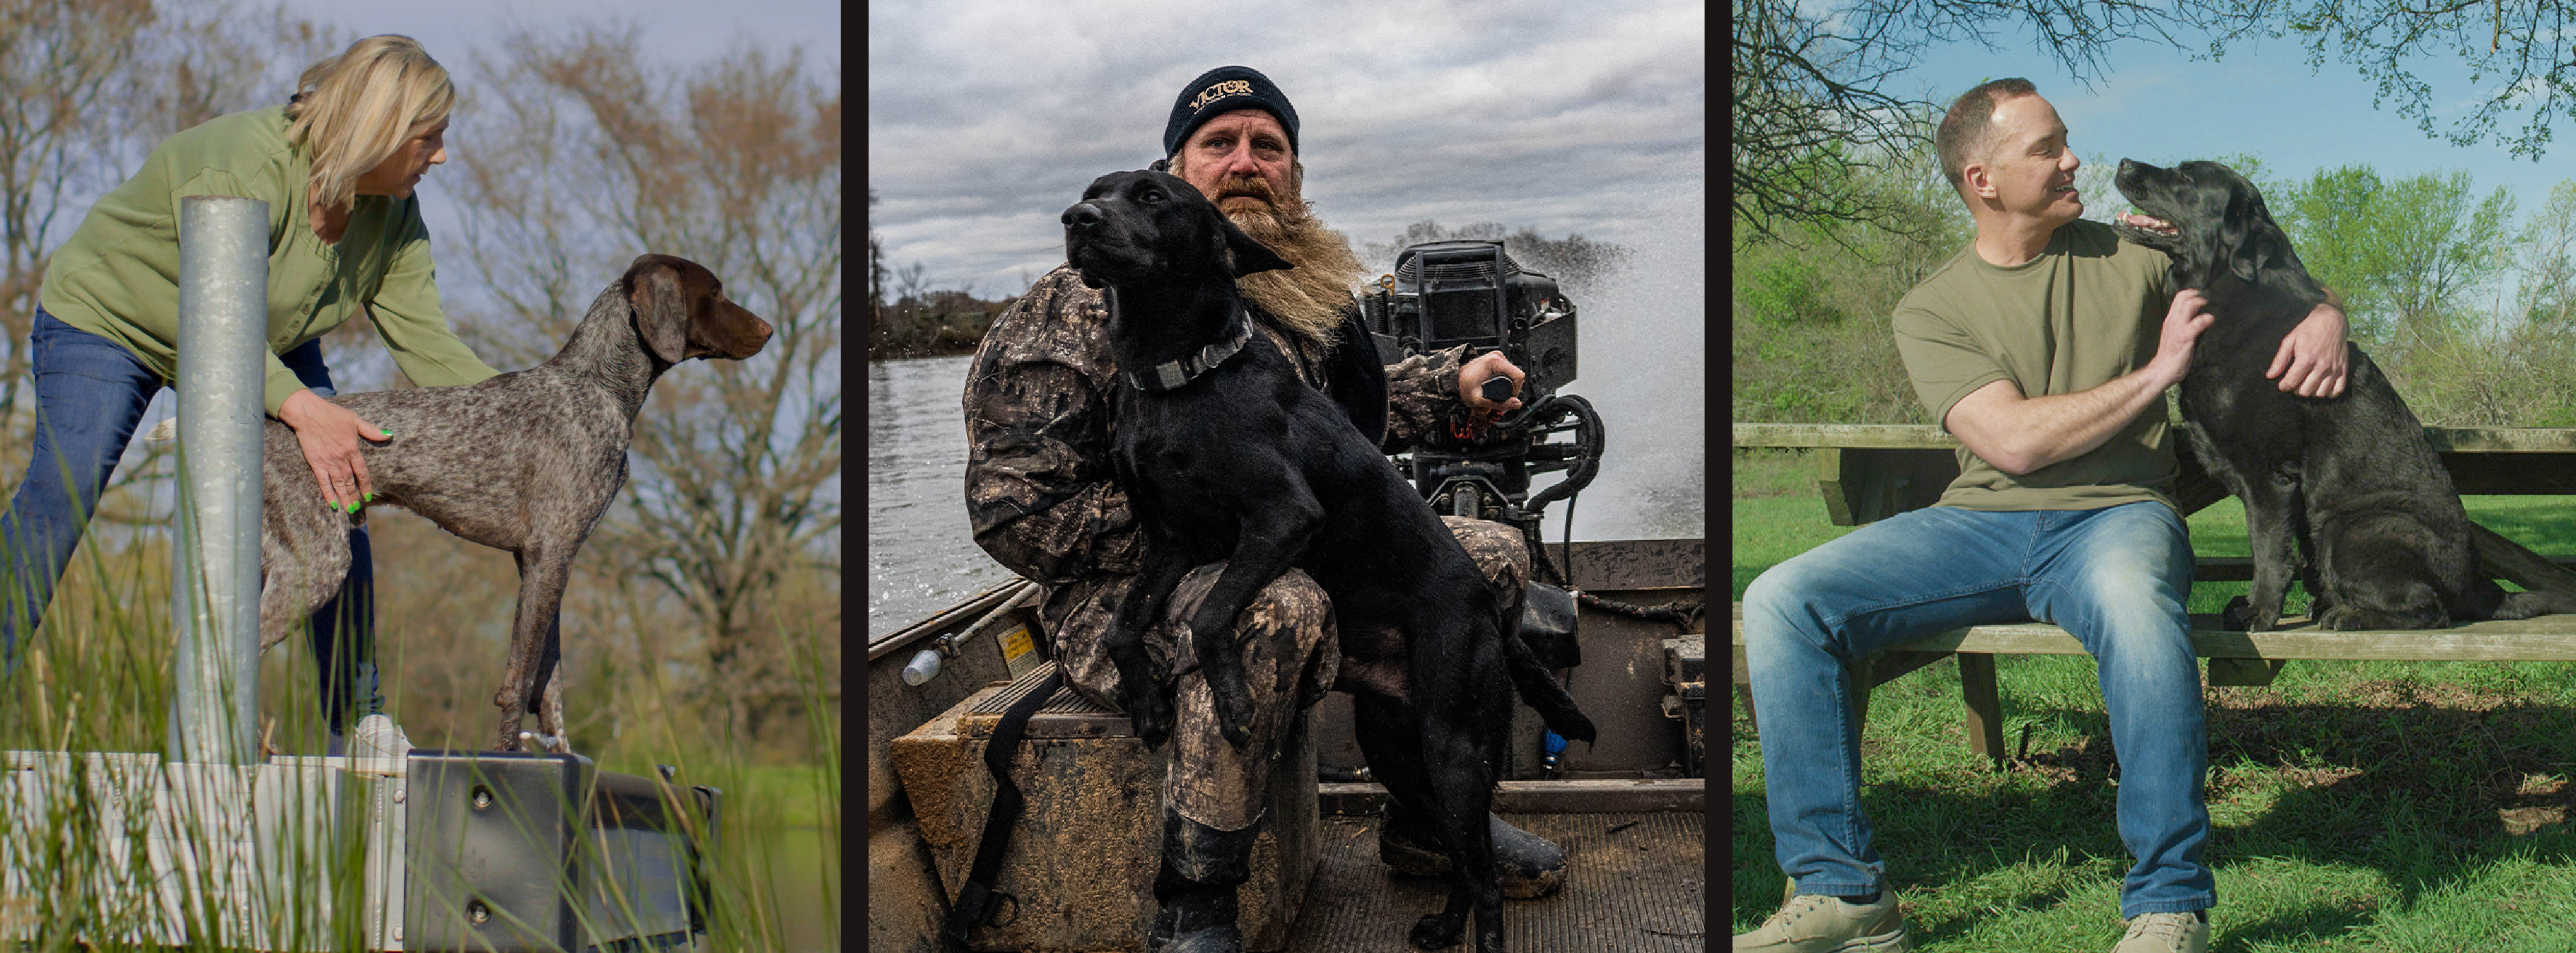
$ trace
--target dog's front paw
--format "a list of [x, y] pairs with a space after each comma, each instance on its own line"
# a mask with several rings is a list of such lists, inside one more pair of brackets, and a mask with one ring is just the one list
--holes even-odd
[[1128, 680], [1122, 687], [1122, 706], [1129, 717], [1134, 732], [1149, 749], [1159, 748], [1171, 733], [1174, 719], [1170, 698], [1156, 685], [1144, 680]]
[[1453, 916], [1442, 911], [1422, 916], [1411, 930], [1408, 939], [1415, 947], [1426, 950], [1444, 949], [1457, 944], [1464, 930], [1466, 918], [1464, 913]]
[[2277, 626], [2279, 615], [2277, 606], [2271, 609], [2258, 611], [2253, 606], [2248, 596], [2236, 596], [2222, 612], [2221, 627], [2226, 630], [2252, 632], [2270, 631]]
[[1212, 674], [1209, 680], [1211, 693], [1220, 733], [1229, 744], [1238, 749], [1244, 748], [1250, 740], [1254, 706], [1244, 674], [1238, 666], [1227, 666], [1223, 671]]

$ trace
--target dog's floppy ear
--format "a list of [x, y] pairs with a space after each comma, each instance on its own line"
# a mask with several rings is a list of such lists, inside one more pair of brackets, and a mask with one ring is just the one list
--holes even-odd
[[2286, 237], [2269, 215], [2267, 206], [2251, 185], [2240, 181], [2230, 184], [2227, 207], [2222, 217], [2221, 236], [2225, 266], [2240, 279], [2250, 283], [2258, 281], [2260, 273], [2283, 266], [2289, 253]]
[[1238, 277], [1264, 271], [1290, 269], [1294, 266], [1248, 235], [1220, 213], [1216, 218], [1221, 235], [1233, 262], [1233, 276]]
[[676, 267], [651, 255], [638, 257], [626, 276], [626, 295], [635, 315], [635, 324], [647, 348], [666, 363], [677, 364], [685, 358], [690, 307]]

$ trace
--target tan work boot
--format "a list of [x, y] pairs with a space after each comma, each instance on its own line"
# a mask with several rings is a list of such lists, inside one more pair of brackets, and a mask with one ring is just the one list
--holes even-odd
[[1733, 937], [1733, 953], [1904, 953], [1913, 949], [1913, 938], [1892, 889], [1882, 889], [1877, 903], [1852, 904], [1835, 897], [1811, 894], [1794, 896], [1759, 928]]
[[2111, 953], [2206, 953], [2209, 943], [2210, 927], [2202, 912], [2144, 914], [2128, 921], [2128, 933]]

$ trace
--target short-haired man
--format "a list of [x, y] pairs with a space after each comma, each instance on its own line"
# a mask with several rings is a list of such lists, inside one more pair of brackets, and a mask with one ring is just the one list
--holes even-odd
[[[1099, 644], [1137, 566], [1140, 532], [1110, 469], [1108, 429], [1112, 390], [1123, 385], [1108, 348], [1103, 296], [1062, 265], [1040, 280], [991, 327], [974, 358], [963, 401], [971, 444], [965, 486], [975, 539], [999, 563], [1048, 588], [1039, 616], [1069, 685], [1096, 703], [1116, 708], [1121, 698], [1118, 674]], [[1183, 579], [1148, 638], [1149, 652], [1171, 661], [1175, 714], [1166, 784], [1162, 866], [1153, 888], [1162, 908], [1147, 949], [1191, 953], [1241, 950], [1235, 890], [1245, 879], [1269, 776], [1296, 711], [1336, 687], [1354, 694], [1356, 739], [1371, 765], [1404, 756], [1405, 655], [1400, 632], [1335, 629], [1326, 595], [1301, 571], [1291, 570], [1261, 592], [1234, 630], [1253, 691], [1252, 739], [1239, 750], [1222, 739], [1193, 651], [1175, 641], [1223, 565], [1199, 567]], [[1211, 69], [1182, 89], [1163, 131], [1164, 169], [1195, 186], [1241, 229], [1295, 266], [1239, 279], [1253, 323], [1296, 363], [1308, 383], [1331, 394], [1336, 348], [1373, 348], [1349, 291], [1367, 277], [1344, 236], [1321, 225], [1303, 200], [1297, 112], [1270, 79], [1245, 66]], [[1487, 402], [1478, 389], [1496, 374], [1518, 383], [1523, 373], [1495, 352], [1468, 361], [1461, 346], [1388, 367], [1388, 446], [1400, 447], [1464, 414], [1515, 409], [1521, 401]], [[1559, 847], [1490, 818], [1505, 893], [1518, 899], [1544, 895], [1562, 882], [1566, 858]], [[1516, 607], [1529, 577], [1529, 558], [1518, 532], [1496, 523], [1445, 517], [1449, 527], [1505, 598]], [[1448, 870], [1429, 821], [1391, 806], [1380, 836], [1381, 856], [1399, 873], [1428, 876]], [[1386, 784], [1411, 774], [1380, 770]]]
[[[1939, 158], [1977, 225], [1974, 242], [1901, 300], [1893, 320], [1901, 356], [1920, 399], [1962, 444], [1961, 471], [1935, 506], [1885, 519], [1772, 567], [1745, 591], [1744, 630], [1776, 857], [1796, 893], [1761, 929], [1734, 937], [1735, 951], [1903, 951], [1912, 941], [1859, 803], [1859, 737], [1843, 662], [1944, 628], [2033, 619], [2064, 626], [2095, 658], [2122, 776], [2116, 804], [2118, 833], [2136, 861], [2123, 883], [2121, 911], [2130, 928], [2113, 953], [2198, 953], [2206, 949], [2215, 885], [2201, 854], [2211, 831], [2202, 788], [2206, 757], [2202, 694], [2185, 609], [2194, 561], [2171, 490], [2176, 471], [2163, 393], [2185, 373], [2195, 339], [2212, 322], [2199, 291], [2171, 289], [2166, 254], [2119, 241], [2108, 226], [2084, 220], [2064, 123], [2026, 79], [2004, 79], [1980, 85], [1955, 101], [1935, 135]], [[2321, 304], [2285, 342], [2271, 369], [2283, 390], [2332, 398], [2344, 390], [2343, 313]]]

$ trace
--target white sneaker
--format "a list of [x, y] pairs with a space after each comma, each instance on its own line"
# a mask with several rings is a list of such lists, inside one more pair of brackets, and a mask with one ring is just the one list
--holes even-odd
[[1852, 904], [1831, 896], [1804, 894], [1794, 896], [1756, 931], [1733, 936], [1733, 953], [1905, 953], [1913, 948], [1913, 937], [1892, 888], [1883, 888], [1878, 902], [1865, 905]]
[[2128, 921], [2128, 933], [2112, 953], [2206, 953], [2209, 943], [2210, 928], [2208, 922], [2197, 912], [2144, 914]]

